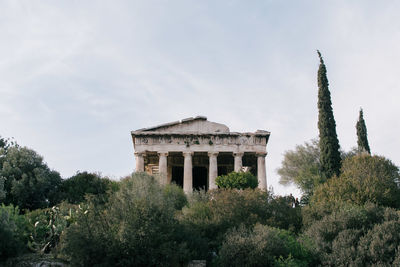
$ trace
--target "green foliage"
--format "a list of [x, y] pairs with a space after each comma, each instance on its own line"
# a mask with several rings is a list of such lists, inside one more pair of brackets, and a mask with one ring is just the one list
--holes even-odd
[[388, 266], [395, 266], [391, 264], [393, 264], [396, 258], [400, 255], [400, 251], [398, 249], [400, 245], [400, 222], [398, 218], [395, 220], [385, 221], [382, 223], [376, 225], [371, 229], [360, 239], [357, 253], [359, 257], [363, 259], [363, 265], [370, 264], [375, 264], [381, 266], [387, 265]]
[[141, 173], [135, 173], [132, 177], [122, 180], [118, 191], [111, 195], [108, 202], [102, 207], [91, 201], [87, 210], [79, 215], [77, 222], [68, 228], [63, 238], [64, 251], [70, 258], [72, 266], [166, 266], [182, 264], [193, 258], [205, 258], [201, 240], [197, 240], [191, 229], [181, 227], [175, 218], [176, 208], [182, 206], [182, 199], [176, 188], [166, 189], [158, 183], [154, 177]]
[[9, 148], [12, 147], [18, 147], [18, 145], [13, 139], [5, 138], [4, 138], [0, 136], [0, 202], [1, 204], [4, 200], [6, 196], [5, 183], [6, 179], [7, 178], [2, 176], [1, 171], [3, 164], [5, 155], [6, 155]]
[[335, 175], [339, 175], [341, 164], [341, 159], [339, 149], [340, 148], [336, 130], [336, 124], [334, 118], [330, 92], [328, 88], [329, 84], [326, 73], [327, 73], [323, 59], [319, 51], [317, 50], [320, 61], [318, 72], [318, 107], [319, 113], [318, 117], [319, 139], [319, 144], [321, 153], [320, 155], [321, 171], [325, 178], [329, 178]]
[[7, 140], [4, 138], [0, 136], [0, 148], [4, 148], [7, 144]]
[[49, 169], [47, 165], [43, 162], [43, 158], [34, 151], [24, 147], [13, 146], [8, 148], [7, 151], [3, 150], [0, 150], [1, 155], [0, 176], [1, 177], [5, 178], [4, 188], [6, 193], [3, 203], [17, 205], [22, 209], [34, 209], [46, 207], [50, 205], [56, 204], [57, 198], [57, 189], [61, 182], [61, 177], [58, 173]]
[[174, 207], [176, 210], [180, 210], [188, 203], [187, 198], [185, 194], [181, 188], [175, 184], [169, 184], [164, 186], [164, 196], [167, 200], [169, 202], [174, 203]]
[[320, 152], [318, 144], [318, 140], [314, 139], [309, 142], [307, 142], [303, 145], [297, 145], [295, 150], [290, 150], [285, 152], [281, 167], [277, 171], [280, 176], [280, 183], [284, 185], [295, 184], [300, 189], [303, 194], [303, 197], [307, 197], [311, 196], [316, 186], [326, 181], [326, 179], [322, 177], [320, 171], [321, 167], [320, 162]]
[[283, 230], [259, 224], [256, 224], [252, 230], [244, 227], [235, 228], [227, 232], [219, 253], [216, 266], [308, 266], [311, 261], [311, 255], [296, 239], [290, 232]]
[[5, 138], [0, 136], [0, 149], [2, 149], [6, 151], [8, 148], [13, 147], [18, 147], [18, 145], [14, 139], [12, 138]]
[[317, 253], [320, 256], [321, 266], [391, 266], [396, 259], [400, 242], [400, 238], [399, 234], [400, 229], [399, 212], [390, 208], [386, 208], [371, 204], [363, 206], [349, 205], [324, 217], [320, 220], [315, 222], [306, 230], [305, 234], [309, 239], [314, 241], [314, 245]]
[[18, 207], [14, 207], [13, 205], [5, 206], [3, 203], [0, 207], [0, 262], [6, 260], [7, 258], [15, 256], [27, 250], [25, 246], [27, 242], [29, 232], [28, 223], [24, 216], [19, 214], [20, 213]]
[[340, 177], [331, 179], [326, 183], [318, 187], [315, 191], [311, 204], [326, 203], [345, 202], [362, 205], [368, 202], [372, 202], [380, 205], [392, 207], [400, 207], [400, 190], [398, 185], [400, 177], [399, 170], [391, 161], [380, 156], [358, 155], [344, 160], [342, 169], [342, 173]]
[[60, 238], [62, 234], [69, 225], [76, 221], [79, 212], [84, 212], [80, 206], [69, 204], [64, 202], [51, 208], [43, 209], [39, 209], [26, 213], [25, 215], [30, 224], [31, 232], [29, 246], [31, 250], [41, 254], [51, 252], [58, 253], [57, 249], [59, 244]]
[[357, 135], [357, 142], [359, 151], [364, 151], [370, 154], [370, 149], [367, 136], [367, 130], [363, 116], [363, 111], [364, 110], [360, 109], [359, 114], [359, 119], [356, 125]]
[[299, 233], [301, 229], [302, 225], [302, 215], [300, 206], [293, 208], [293, 201], [292, 197], [288, 196], [273, 196], [268, 203], [268, 211], [267, 215], [269, 216], [266, 222], [267, 225], [283, 229], [289, 230], [294, 233]]
[[230, 173], [222, 176], [218, 176], [215, 181], [219, 188], [226, 188], [231, 189], [236, 188], [234, 189], [256, 188], [258, 185], [258, 181], [257, 177], [253, 175], [249, 172], [232, 172]]
[[259, 223], [291, 230], [297, 232], [301, 226], [301, 217], [300, 208], [292, 208], [290, 198], [274, 198], [269, 193], [258, 190], [247, 189], [243, 190], [220, 190], [207, 191], [207, 193], [195, 193], [189, 200], [188, 206], [184, 207], [179, 218], [182, 224], [191, 229], [195, 229], [203, 237], [207, 240], [211, 251], [215, 251], [219, 248], [226, 232], [231, 228], [240, 226], [249, 227]]
[[86, 194], [99, 195], [106, 197], [107, 191], [111, 189], [112, 181], [106, 178], [102, 178], [97, 174], [85, 172], [80, 172], [66, 180], [63, 180], [60, 189], [60, 198], [69, 202], [69, 203], [76, 204], [83, 202]]
[[5, 178], [4, 177], [0, 177], [0, 202], [4, 201], [2, 200], [5, 199], [6, 193], [4, 186], [5, 182]]

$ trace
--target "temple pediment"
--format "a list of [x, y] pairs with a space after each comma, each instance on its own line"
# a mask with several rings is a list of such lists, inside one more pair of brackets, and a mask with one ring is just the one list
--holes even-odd
[[193, 118], [193, 117], [174, 122], [164, 124], [152, 127], [137, 130], [134, 132], [138, 133], [142, 132], [143, 133], [149, 132], [158, 133], [210, 133], [229, 133], [229, 129], [226, 125], [214, 122], [208, 121], [206, 117], [202, 116], [198, 116]]

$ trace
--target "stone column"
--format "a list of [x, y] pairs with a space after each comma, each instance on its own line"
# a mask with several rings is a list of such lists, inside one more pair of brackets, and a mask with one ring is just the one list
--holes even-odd
[[208, 153], [209, 159], [209, 189], [217, 189], [218, 187], [215, 182], [215, 179], [218, 175], [218, 171], [217, 158], [218, 152], [210, 152]]
[[236, 152], [238, 153], [233, 153], [234, 157], [234, 171], [236, 172], [240, 172], [242, 168], [242, 158], [244, 154], [243, 152]]
[[144, 172], [144, 157], [145, 153], [143, 152], [135, 152], [136, 162], [136, 170], [134, 171], [139, 172]]
[[258, 183], [258, 188], [260, 188], [262, 190], [267, 190], [266, 171], [265, 162], [265, 158], [267, 154], [268, 153], [264, 152], [262, 153], [257, 153], [257, 171]]
[[183, 152], [184, 160], [184, 171], [183, 188], [185, 193], [189, 193], [193, 191], [193, 176], [192, 171], [193, 173], [192, 162], [192, 158], [193, 152]]
[[168, 183], [167, 182], [167, 173], [168, 169], [167, 168], [167, 160], [168, 152], [162, 152], [158, 153], [159, 157], [159, 174], [161, 179], [161, 183], [164, 184]]

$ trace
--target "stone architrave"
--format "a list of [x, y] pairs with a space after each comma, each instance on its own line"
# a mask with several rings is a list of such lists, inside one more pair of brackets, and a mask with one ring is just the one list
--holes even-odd
[[257, 176], [259, 184], [258, 183], [258, 188], [260, 188], [262, 190], [267, 190], [266, 172], [265, 159], [267, 153], [257, 153]]

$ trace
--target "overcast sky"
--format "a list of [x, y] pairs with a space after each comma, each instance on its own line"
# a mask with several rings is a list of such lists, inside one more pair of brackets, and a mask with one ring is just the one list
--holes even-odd
[[135, 165], [130, 131], [198, 115], [207, 116], [209, 120], [225, 124], [233, 131], [252, 131], [263, 129], [271, 132], [266, 160], [268, 185], [272, 185], [276, 194], [295, 192], [295, 188], [279, 186], [276, 170], [280, 165], [285, 151], [318, 136], [317, 121], [317, 72], [319, 63], [316, 48], [322, 52], [327, 68], [339, 141], [342, 149], [349, 150], [357, 141], [355, 129], [359, 108], [363, 107], [372, 153], [386, 156], [400, 166], [399, 78], [400, 70], [400, 1], [234, 1], [162, 0], [124, 1], [36, 1], [0, 0], [0, 135], [15, 138], [19, 144], [32, 148], [42, 155], [51, 168], [59, 171], [65, 179], [78, 171], [96, 171], [117, 179], [132, 172]]

